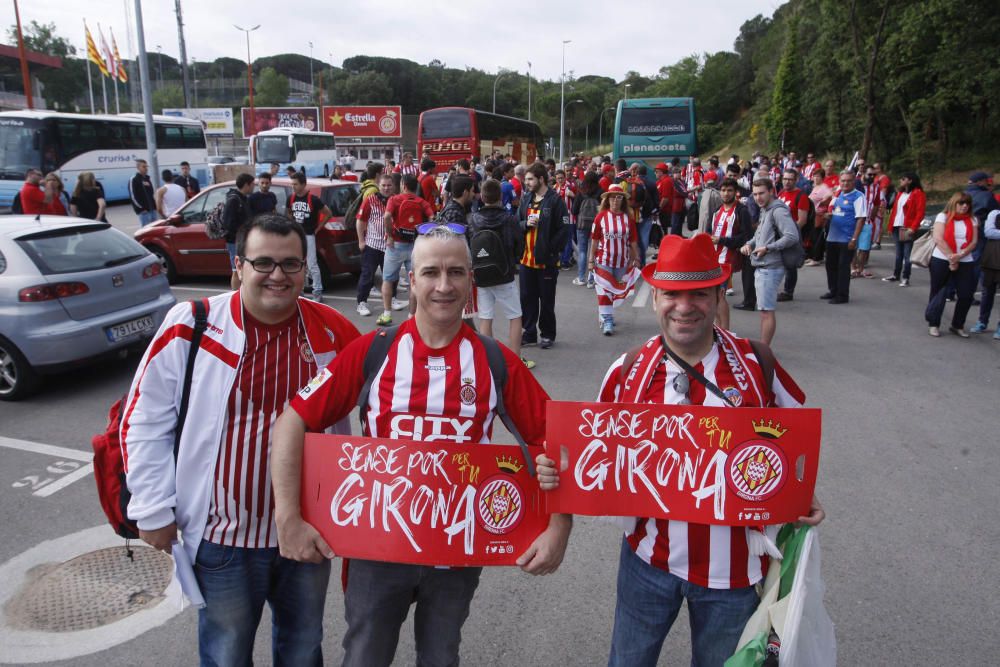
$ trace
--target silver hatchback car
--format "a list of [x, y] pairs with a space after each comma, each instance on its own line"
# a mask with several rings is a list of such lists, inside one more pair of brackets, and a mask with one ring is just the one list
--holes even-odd
[[127, 235], [102, 222], [59, 216], [14, 215], [0, 217], [0, 400], [16, 400], [31, 394], [38, 386], [43, 375], [106, 355], [125, 352], [129, 347], [142, 345], [154, 334], [175, 302], [158, 259]]

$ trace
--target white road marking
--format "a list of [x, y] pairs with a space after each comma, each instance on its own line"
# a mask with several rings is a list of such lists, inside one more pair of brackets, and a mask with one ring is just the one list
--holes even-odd
[[0, 436], [0, 447], [6, 447], [11, 449], [15, 449], [61, 458], [65, 458], [90, 463], [94, 457], [92, 452], [21, 440]]
[[[180, 285], [173, 285], [172, 289], [178, 290], [210, 293], [219, 294], [230, 291], [229, 289], [210, 288], [202, 287], [191, 287]], [[349, 301], [356, 301], [356, 298], [352, 296], [345, 296], [324, 294], [323, 298], [324, 300], [329, 299]]]
[[638, 308], [642, 308], [647, 305], [651, 290], [649, 283], [642, 281], [642, 282], [635, 295], [632, 306]]
[[89, 463], [66, 475], [34, 492], [32, 495], [39, 497], [48, 497], [60, 490], [81, 479], [87, 478], [93, 475], [93, 464]]
[[[11, 664], [36, 663], [70, 659], [98, 652], [123, 643], [165, 623], [180, 612], [184, 602], [175, 577], [164, 592], [164, 599], [154, 606], [137, 612], [110, 624], [88, 630], [65, 632], [26, 631], [9, 627], [5, 616], [0, 615], [0, 663]], [[17, 594], [29, 578], [29, 572], [41, 565], [62, 563], [89, 552], [110, 547], [124, 547], [124, 540], [116, 535], [106, 523], [98, 526], [38, 544], [0, 565], [0, 608], [5, 607], [9, 600]]]

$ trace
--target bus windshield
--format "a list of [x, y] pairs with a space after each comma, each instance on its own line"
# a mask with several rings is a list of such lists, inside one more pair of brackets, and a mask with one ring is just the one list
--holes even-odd
[[257, 153], [256, 162], [263, 164], [274, 162], [275, 163], [286, 163], [294, 160], [287, 136], [257, 136]]
[[471, 124], [470, 113], [468, 109], [440, 109], [433, 112], [425, 112], [422, 121], [422, 139], [459, 138], [471, 136]]
[[621, 118], [619, 127], [621, 135], [655, 136], [685, 134], [691, 133], [690, 120], [691, 114], [689, 107], [670, 107], [640, 108], [626, 107], [622, 109]]
[[0, 124], [0, 180], [24, 180], [27, 169], [33, 168], [37, 169], [41, 167], [42, 160], [40, 122], [30, 119], [1, 119]]

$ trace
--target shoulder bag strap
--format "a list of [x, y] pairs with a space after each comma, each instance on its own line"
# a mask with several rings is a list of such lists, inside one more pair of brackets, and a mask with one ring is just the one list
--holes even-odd
[[192, 301], [194, 316], [194, 326], [188, 354], [182, 389], [182, 394], [175, 431], [174, 446], [174, 459], [177, 460], [184, 423], [187, 415], [195, 361], [203, 334], [207, 327], [208, 303], [207, 299]]
[[357, 405], [359, 409], [359, 420], [365, 433], [367, 433], [367, 423], [365, 417], [365, 412], [369, 404], [369, 397], [374, 377], [386, 356], [399, 330], [399, 325], [383, 329], [374, 336], [371, 344], [365, 356], [363, 364], [364, 383], [358, 397]]
[[722, 391], [702, 374], [672, 351], [661, 336], [661, 340], [666, 355], [676, 363], [684, 372], [688, 374], [704, 386], [707, 390], [711, 392], [731, 407], [738, 407]]

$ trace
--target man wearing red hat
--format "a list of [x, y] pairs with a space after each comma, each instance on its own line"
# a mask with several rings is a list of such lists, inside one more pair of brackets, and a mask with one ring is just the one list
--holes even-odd
[[[771, 555], [778, 555], [773, 543], [779, 526], [744, 527], [707, 525], [643, 517], [629, 520], [621, 551], [617, 587], [618, 592], [609, 666], [655, 667], [662, 645], [683, 602], [688, 601], [694, 664], [720, 667], [732, 655], [745, 625], [760, 601], [754, 587], [766, 574]], [[643, 277], [653, 288], [653, 307], [661, 330], [643, 345], [618, 358], [607, 372], [598, 400], [610, 403], [654, 403], [724, 407], [800, 407], [806, 397], [764, 344], [744, 339], [713, 325], [732, 266], [719, 264], [717, 249], [707, 234], [698, 234], [687, 240], [671, 234], [662, 240], [657, 261], [643, 268]], [[538, 480], [545, 491], [558, 487], [558, 473], [554, 460], [538, 457]], [[801, 523], [816, 526], [826, 515], [814, 496], [808, 516], [800, 517]]]

